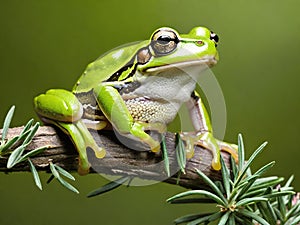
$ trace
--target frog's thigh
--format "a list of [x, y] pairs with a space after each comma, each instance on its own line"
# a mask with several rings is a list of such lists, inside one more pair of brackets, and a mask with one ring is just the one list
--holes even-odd
[[91, 147], [95, 152], [96, 157], [103, 158], [105, 154], [105, 150], [99, 147], [96, 143], [81, 119], [83, 111], [81, 104], [73, 93], [65, 90], [57, 89], [52, 89], [43, 94], [37, 96], [34, 100], [35, 109], [42, 118], [43, 121], [57, 126], [66, 133], [70, 136], [78, 151], [79, 155], [79, 163], [80, 165], [78, 171], [81, 174], [85, 174], [89, 172], [90, 165], [87, 158], [86, 149], [87, 147]]
[[79, 120], [82, 116], [83, 110], [81, 104], [73, 93], [69, 91], [61, 89], [50, 89], [44, 94], [38, 95], [40, 96], [35, 97], [34, 102], [35, 109], [39, 115], [45, 118], [63, 122], [73, 122]]
[[142, 141], [149, 145], [152, 151], [159, 151], [159, 143], [156, 141], [149, 135], [144, 131], [145, 128], [142, 123], [136, 122], [133, 119], [123, 100], [117, 90], [113, 87], [101, 84], [94, 88], [94, 93], [96, 97], [98, 104], [100, 108], [107, 118], [118, 131], [122, 134], [127, 134], [129, 133], [138, 138]]

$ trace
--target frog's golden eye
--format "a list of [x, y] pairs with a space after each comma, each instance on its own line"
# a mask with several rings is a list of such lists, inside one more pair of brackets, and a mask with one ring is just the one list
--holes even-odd
[[217, 46], [219, 39], [218, 35], [215, 33], [211, 31], [210, 35], [210, 39], [215, 42], [216, 47]]
[[175, 50], [179, 41], [179, 40], [176, 33], [174, 31], [167, 29], [161, 29], [154, 33], [152, 37], [151, 45], [156, 55], [165, 55]]

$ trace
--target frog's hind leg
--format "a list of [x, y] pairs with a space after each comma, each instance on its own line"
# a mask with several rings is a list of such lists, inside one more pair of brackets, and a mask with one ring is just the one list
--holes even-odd
[[83, 175], [88, 173], [90, 167], [90, 163], [89, 163], [86, 150], [88, 147], [92, 149], [95, 153], [96, 158], [103, 158], [105, 155], [105, 150], [102, 148], [98, 146], [83, 122], [80, 120], [73, 123], [68, 123], [56, 122], [56, 125], [60, 128], [71, 137], [72, 142], [73, 142], [77, 149], [79, 154], [79, 166], [78, 170], [79, 174]]
[[41, 118], [45, 123], [52, 124], [60, 128], [64, 132], [71, 137], [72, 142], [73, 142], [79, 154], [79, 167], [78, 172], [81, 174], [85, 174], [89, 172], [90, 165], [88, 161], [86, 150], [88, 147], [92, 148], [95, 152], [96, 157], [103, 158], [105, 154], [105, 150], [97, 145], [95, 141], [85, 125], [81, 119], [83, 112], [81, 103], [77, 99], [73, 93], [65, 90], [57, 89], [53, 89], [48, 91], [44, 94], [37, 96], [34, 100], [35, 109]]

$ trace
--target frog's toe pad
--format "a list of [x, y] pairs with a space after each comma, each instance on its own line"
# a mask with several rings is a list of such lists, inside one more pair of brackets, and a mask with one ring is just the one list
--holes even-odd
[[98, 158], [104, 158], [106, 154], [106, 152], [104, 148], [98, 148], [96, 152], [95, 150], [95, 156]]
[[85, 175], [89, 174], [90, 170], [89, 168], [91, 167], [86, 168], [82, 167], [79, 163], [78, 171], [77, 169], [79, 175]]

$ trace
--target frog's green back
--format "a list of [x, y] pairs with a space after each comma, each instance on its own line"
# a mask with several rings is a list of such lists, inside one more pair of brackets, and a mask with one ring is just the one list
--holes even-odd
[[147, 41], [143, 41], [138, 43], [133, 43], [125, 46], [121, 46], [112, 50], [100, 57], [96, 60], [88, 65], [81, 77], [79, 78], [78, 82], [74, 85], [73, 90], [74, 93], [78, 93], [90, 91], [93, 88], [98, 84], [102, 82], [107, 80], [114, 74], [129, 63], [134, 57], [137, 52], [141, 47], [146, 45]]

